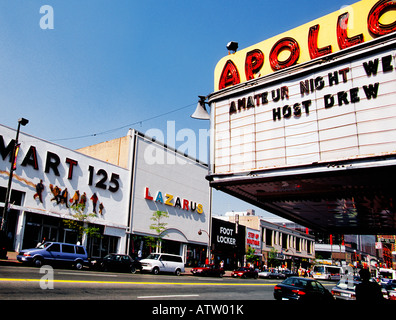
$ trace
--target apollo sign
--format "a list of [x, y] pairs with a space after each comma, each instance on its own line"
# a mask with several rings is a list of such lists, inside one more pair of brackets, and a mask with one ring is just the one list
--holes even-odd
[[[265, 62], [259, 72], [260, 77], [250, 82], [229, 85], [226, 90], [222, 90], [212, 93], [209, 97], [213, 116], [212, 163], [214, 163], [213, 173], [218, 174], [265, 169], [360, 158], [396, 153], [396, 130], [394, 126], [396, 119], [396, 22], [396, 1], [374, 1], [364, 0], [345, 9], [354, 17], [354, 29], [360, 41], [336, 52], [334, 43], [330, 44], [332, 51], [327, 50], [320, 59], [299, 59], [294, 64], [270, 74], [264, 70]], [[338, 12], [297, 29], [291, 33], [297, 39], [311, 30], [308, 26], [331, 20], [338, 21], [338, 29], [344, 15]], [[238, 57], [243, 56], [243, 50], [228, 58], [238, 67]], [[324, 53], [322, 44], [317, 46], [307, 45], [307, 51], [316, 49]], [[343, 33], [339, 30], [335, 33], [338, 40]], [[299, 45], [301, 58], [304, 47]], [[330, 36], [326, 39], [331, 42], [334, 37]], [[348, 39], [352, 38], [348, 28]]]
[[312, 60], [325, 57], [330, 54], [349, 48], [396, 31], [396, 15], [395, 11], [396, 3], [392, 0], [364, 0], [345, 8], [280, 35], [259, 43], [220, 60], [215, 69], [215, 91], [219, 90], [275, 72], [296, 65]]

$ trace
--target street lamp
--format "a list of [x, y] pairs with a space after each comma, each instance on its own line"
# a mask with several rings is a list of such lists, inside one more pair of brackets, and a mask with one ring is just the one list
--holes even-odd
[[211, 263], [210, 252], [211, 243], [210, 234], [205, 230], [200, 229], [198, 232], [198, 235], [202, 235], [202, 232], [205, 232], [208, 236], [209, 240], [207, 250], [207, 257], [208, 263]]
[[7, 190], [5, 200], [3, 211], [0, 230], [5, 231], [6, 231], [7, 227], [6, 223], [7, 223], [8, 206], [10, 197], [13, 174], [13, 173], [16, 169], [16, 153], [18, 146], [18, 141], [20, 129], [20, 126], [26, 126], [28, 123], [30, 121], [24, 118], [20, 118], [18, 121], [18, 125], [17, 129], [15, 143], [14, 141], [13, 151], [11, 155], [11, 163], [9, 177]]
[[206, 120], [210, 120], [210, 116], [207, 110], [206, 109], [205, 104], [209, 104], [210, 103], [206, 102], [206, 97], [204, 96], [199, 96], [198, 95], [199, 99], [195, 112], [190, 116], [195, 119]]

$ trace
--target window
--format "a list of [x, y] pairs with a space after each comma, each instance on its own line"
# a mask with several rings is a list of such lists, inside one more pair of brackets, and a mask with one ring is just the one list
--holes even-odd
[[54, 252], [58, 252], [62, 251], [60, 249], [60, 244], [53, 243], [50, 247], [48, 247], [47, 251]]
[[67, 253], [72, 253], [76, 252], [74, 250], [74, 245], [62, 244], [62, 252]]
[[286, 234], [281, 234], [281, 241], [282, 247], [283, 249], [287, 249], [288, 247], [288, 237], [290, 237]]
[[174, 256], [166, 255], [162, 255], [161, 258], [162, 261], [178, 262], [182, 262], [182, 260], [180, 256]]
[[85, 251], [83, 247], [77, 246], [76, 247], [76, 253], [79, 254], [85, 255]]
[[267, 246], [272, 246], [273, 242], [272, 241], [273, 230], [269, 229], [266, 229], [265, 241]]

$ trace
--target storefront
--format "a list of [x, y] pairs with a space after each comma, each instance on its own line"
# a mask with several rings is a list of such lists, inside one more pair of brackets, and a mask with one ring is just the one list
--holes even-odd
[[[20, 146], [13, 175], [11, 193], [9, 204], [9, 210], [4, 220], [4, 229], [9, 239], [8, 250], [18, 251], [24, 248], [35, 247], [39, 241], [56, 241], [72, 243], [80, 242], [87, 247], [90, 256], [97, 257], [112, 252], [124, 252], [127, 226], [127, 209], [129, 190], [129, 172], [125, 169], [90, 157], [80, 153], [32, 136], [21, 133], [19, 137]], [[2, 217], [11, 164], [12, 151], [14, 144], [15, 130], [0, 125], [0, 216]]]
[[164, 252], [183, 255], [186, 265], [193, 266], [204, 263], [208, 257], [208, 250], [211, 213], [211, 197], [209, 184], [205, 177], [208, 172], [208, 166], [198, 160], [168, 146], [135, 130], [129, 130], [128, 135], [123, 137], [78, 150], [83, 153], [102, 160], [122, 166], [130, 171], [131, 192], [129, 196], [128, 221], [128, 236], [126, 240], [126, 252], [132, 256], [145, 257], [152, 252]]
[[231, 270], [244, 265], [245, 248], [246, 238], [246, 227], [241, 225], [240, 225], [212, 217], [212, 261], [217, 264], [224, 263], [224, 268], [227, 270]]
[[[130, 229], [130, 236], [128, 242], [128, 252], [132, 255], [141, 254], [143, 257], [153, 251], [157, 251], [183, 255], [186, 265], [196, 265], [205, 262], [209, 240], [210, 210], [210, 192], [209, 185], [205, 178], [208, 168], [206, 164], [201, 163], [195, 159], [187, 156], [138, 132], [133, 131], [132, 183], [131, 207], [129, 223]], [[160, 217], [154, 218], [155, 212], [161, 212]], [[158, 239], [162, 239], [159, 247]]]

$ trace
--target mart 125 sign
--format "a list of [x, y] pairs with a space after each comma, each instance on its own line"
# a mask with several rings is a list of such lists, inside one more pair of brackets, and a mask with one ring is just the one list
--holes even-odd
[[275, 72], [313, 59], [324, 57], [330, 54], [391, 33], [396, 31], [396, 0], [364, 0], [344, 8], [338, 11], [277, 36], [240, 51], [232, 55], [227, 56], [220, 60], [215, 69], [215, 91], [219, 90]]

